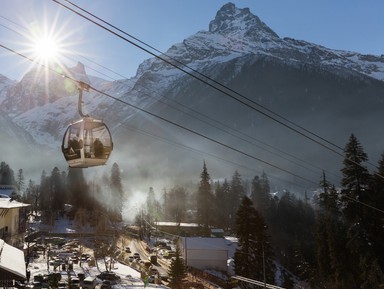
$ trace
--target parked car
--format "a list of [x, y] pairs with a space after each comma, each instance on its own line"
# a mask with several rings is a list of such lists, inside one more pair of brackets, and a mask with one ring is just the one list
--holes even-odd
[[33, 281], [32, 286], [34, 289], [38, 289], [43, 288], [43, 283], [38, 281]]
[[67, 287], [67, 282], [66, 282], [62, 280], [58, 282], [58, 289], [66, 289]]
[[113, 272], [105, 271], [95, 276], [99, 279], [103, 281], [106, 280], [112, 281], [113, 285], [117, 283], [122, 278]]
[[125, 250], [126, 253], [131, 253], [130, 247], [126, 247]]
[[133, 257], [136, 259], [141, 259], [140, 256], [140, 254], [136, 252], [136, 253], [133, 254]]
[[114, 286], [113, 282], [112, 282], [109, 280], [104, 280], [102, 283], [100, 288], [103, 289], [110, 289], [112, 286], [113, 284]]
[[96, 287], [97, 283], [97, 281], [95, 277], [94, 277], [88, 276], [90, 277], [87, 277], [83, 280], [81, 288], [82, 287], [84, 289], [94, 289]]
[[71, 280], [71, 284], [73, 289], [80, 288], [80, 279], [76, 277], [72, 277]]

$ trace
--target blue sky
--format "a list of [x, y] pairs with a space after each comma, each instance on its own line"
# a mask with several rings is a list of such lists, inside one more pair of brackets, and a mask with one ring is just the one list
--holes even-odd
[[[29, 56], [31, 55], [31, 31], [42, 31], [45, 27], [60, 39], [61, 44], [66, 51], [62, 53], [63, 60], [68, 66], [78, 61], [85, 63], [88, 73], [110, 79], [118, 79], [122, 76], [129, 77], [134, 75], [139, 63], [152, 56], [144, 52], [90, 23], [51, 0], [10, 0], [2, 3], [2, 9], [0, 13], [0, 44]], [[365, 54], [384, 55], [384, 16], [384, 1], [378, 0], [372, 1], [342, 0], [338, 1], [326, 0], [321, 1], [301, 0], [287, 1], [277, 0], [230, 1], [240, 8], [247, 7], [281, 37], [289, 37], [322, 45], [329, 48], [353, 51]], [[76, 4], [134, 36], [164, 52], [173, 44], [177, 43], [200, 30], [208, 30], [209, 22], [214, 19], [217, 11], [229, 1], [213, 0], [91, 0], [71, 0]], [[31, 63], [18, 56], [0, 47], [0, 73], [12, 79], [20, 80], [23, 74], [31, 67]], [[64, 3], [64, 0], [56, 0]]]

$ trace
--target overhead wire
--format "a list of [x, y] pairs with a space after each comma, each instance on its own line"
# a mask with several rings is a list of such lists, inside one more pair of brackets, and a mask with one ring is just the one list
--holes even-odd
[[[256, 157], [225, 144], [211, 138], [193, 130], [185, 127], [174, 122], [166, 119], [162, 117], [138, 107], [129, 103], [97, 89], [89, 85], [89, 89], [91, 89], [101, 94], [111, 98], [117, 101], [132, 107], [138, 110], [148, 114], [161, 120], [169, 123], [175, 126], [190, 132], [211, 141], [224, 147], [256, 160], [277, 169], [287, 173], [297, 178], [308, 182], [317, 185], [317, 183], [305, 178], [295, 174], [285, 169], [279, 167]], [[56, 74], [68, 79], [79, 85], [84, 82], [79, 81], [52, 68], [44, 64], [45, 63], [38, 62], [31, 58], [8, 47], [0, 43], [0, 47], [23, 58], [28, 60], [53, 72]], [[347, 198], [360, 204], [368, 207], [377, 211], [384, 213], [384, 211], [368, 204], [362, 202], [354, 198], [347, 196]]]
[[[183, 149], [189, 150], [193, 152], [201, 154], [226, 163], [231, 164], [237, 167], [243, 168], [249, 171], [252, 171], [260, 174], [263, 172], [262, 171], [251, 168], [243, 164], [225, 159], [215, 154], [200, 150], [175, 141], [170, 140], [166, 138], [159, 136], [147, 131], [125, 124], [123, 124], [123, 127], [129, 130], [138, 132], [139, 133], [143, 135], [147, 135], [164, 143], [179, 147]], [[299, 185], [288, 180], [282, 179], [278, 177], [271, 175], [270, 178], [273, 179], [277, 180], [282, 183], [288, 183], [294, 186], [298, 187]], [[303, 187], [301, 188], [305, 189], [307, 188]]]
[[[295, 156], [291, 154], [285, 152], [251, 136], [245, 134], [240, 131], [235, 130], [219, 121], [212, 118], [188, 107], [176, 101], [165, 96], [160, 96], [159, 94], [160, 99], [158, 99], [158, 102], [162, 103], [176, 110], [186, 114], [215, 128], [231, 135], [255, 146], [272, 154], [276, 155], [277, 154], [271, 151], [252, 142], [242, 137], [237, 136], [234, 132], [254, 140], [262, 144], [290, 157], [298, 160], [321, 171], [326, 171], [323, 169], [315, 166], [302, 160]], [[125, 76], [118, 73], [84, 56], [79, 55], [88, 61], [109, 71], [121, 77], [125, 78]], [[171, 106], [171, 105], [161, 100], [161, 98], [164, 98], [171, 102], [173, 102], [182, 107], [193, 112], [193, 114], [182, 111], [179, 108]], [[279, 154], [278, 156], [296, 165], [314, 173], [318, 173], [313, 170], [285, 157]], [[200, 118], [196, 117], [196, 115], [200, 115], [227, 128], [233, 132], [225, 130], [204, 120]], [[0, 17], [25, 30], [27, 30], [25, 27], [0, 15]], [[92, 68], [88, 66], [88, 70], [89, 69], [107, 77], [117, 81], [117, 80], [110, 77], [104, 73], [98, 70]], [[13, 31], [18, 34], [25, 37], [22, 33], [8, 27], [0, 24], [2, 26]], [[151, 97], [151, 95], [142, 92], [142, 90], [139, 91], [136, 87], [131, 88], [143, 94]], [[68, 56], [64, 56], [72, 61], [76, 61], [74, 59]], [[151, 91], [153, 93], [158, 94], [157, 92]], [[145, 86], [144, 89], [148, 90]]]
[[[171, 63], [162, 58], [159, 58], [162, 60], [176, 68], [197, 79], [203, 82], [209, 86], [233, 98], [234, 97], [220, 89], [205, 81], [186, 71], [181, 68], [179, 68]], [[309, 137], [294, 129], [264, 113], [252, 107], [254, 109], [260, 113], [295, 131], [304, 136], [308, 138]], [[97, 25], [109, 31], [119, 37], [124, 39], [126, 38], [122, 37], [110, 30], [89, 19], [86, 16], [85, 18]], [[120, 100], [110, 95], [104, 93], [94, 88], [91, 88], [95, 91], [110, 97], [120, 102]], [[230, 148], [231, 147], [209, 138], [208, 139], [212, 141]], [[317, 141], [310, 138], [310, 139], [323, 146], [335, 152], [334, 150], [329, 148], [330, 147], [325, 146]], [[248, 154], [235, 149], [238, 152], [250, 157], [254, 158]], [[190, 132], [195, 133], [203, 137], [207, 137], [202, 134], [190, 130]], [[141, 49], [141, 47], [135, 44], [128, 40], [125, 40]], [[177, 124], [173, 122], [170, 123], [185, 129], [184, 127]], [[160, 117], [143, 110], [141, 111], [145, 112], [151, 114], [151, 115], [159, 118]], [[245, 105], [250, 106], [249, 105], [238, 99], [234, 98]], [[266, 164], [272, 165], [274, 168], [282, 169], [277, 166], [275, 166], [266, 162]], [[80, 15], [80, 16], [84, 17], [84, 16], [69, 8], [73, 12]], [[144, 49], [147, 52], [158, 58], [159, 57]], [[64, 5], [55, 0], [51, 0], [61, 5]], [[2, 45], [0, 46], [10, 51], [7, 47]], [[169, 121], [161, 117], [162, 120], [169, 122]], [[310, 181], [305, 179], [299, 176], [295, 176], [308, 181]], [[255, 159], [262, 162], [264, 162], [258, 158]], [[16, 52], [19, 55], [24, 57], [23, 55]], [[134, 108], [141, 110], [140, 108], [136, 107]], [[133, 106], [128, 103], [125, 104]], [[289, 173], [289, 171], [283, 171]], [[74, 81], [78, 81], [73, 79], [72, 79]], [[339, 155], [344, 156], [342, 155], [338, 153]], [[356, 164], [360, 166], [360, 164]], [[383, 176], [378, 175], [381, 177]], [[14, 52], [16, 51], [11, 51]]]
[[[175, 122], [167, 119], [161, 116], [155, 114], [149, 111], [132, 104], [125, 101], [100, 90], [90, 85], [89, 84], [89, 89], [115, 100], [116, 101], [122, 103], [156, 118], [173, 125], [174, 126], [206, 139], [223, 147], [255, 160], [274, 168], [284, 172], [297, 178], [305, 181], [309, 183], [317, 185], [317, 183], [304, 177], [298, 175], [285, 169], [264, 160], [245, 152], [212, 138], [194, 130], [186, 127]], [[84, 83], [77, 80], [70, 76], [51, 68], [43, 63], [37, 62], [29, 57], [22, 54], [10, 48], [0, 44], [0, 48], [1, 47], [26, 59], [38, 64], [55, 73], [78, 84]]]
[[[189, 71], [181, 67], [145, 48], [121, 35], [110, 29], [93, 20], [88, 17], [56, 0], [50, 0], [62, 6], [83, 18], [87, 20], [121, 39], [131, 44], [156, 58], [161, 60], [167, 64], [202, 82], [208, 86], [220, 92], [242, 104], [251, 109], [256, 111], [261, 114], [287, 128], [305, 137], [343, 157], [343, 155], [337, 151], [329, 147], [317, 140], [304, 134], [304, 133], [295, 128], [291, 127], [282, 121], [257, 108], [254, 107], [245, 101], [237, 98], [227, 91], [226, 90], [232, 91], [231, 89], [221, 84], [220, 83], [220, 88], [209, 82], [210, 78], [201, 73], [197, 73]], [[254, 104], [258, 104], [249, 99], [244, 96], [241, 96], [246, 100]], [[199, 75], [202, 75], [205, 79], [200, 78]], [[276, 114], [279, 118], [283, 119], [282, 117]]]
[[[208, 76], [202, 73], [188, 65], [169, 55], [165, 53], [134, 36], [128, 33], [107, 21], [99, 17], [69, 0], [63, 0], [80, 10], [95, 18], [105, 24], [113, 28], [127, 36], [142, 44], [151, 49], [172, 60], [200, 76], [216, 84], [241, 97], [263, 109], [268, 112], [301, 129], [306, 132], [339, 149], [343, 151], [343, 148], [318, 135], [297, 124], [290, 120], [276, 113], [265, 106], [261, 105], [262, 104], [256, 102], [235, 90]], [[157, 55], [152, 54], [153, 56], [158, 57]], [[52, 1], [57, 2], [56, 0]]]
[[[293, 122], [265, 107], [240, 93], [219, 82], [181, 62], [169, 56], [135, 37], [134, 37], [106, 21], [100, 18], [68, 0], [63, 0], [82, 11], [122, 33], [132, 38], [142, 44], [144, 44], [151, 49], [156, 51], [185, 67], [183, 68], [145, 48], [121, 35], [71, 8], [56, 0], [50, 0], [56, 3], [105, 30], [110, 33], [127, 42], [171, 66], [200, 81], [212, 88], [235, 100], [249, 108], [254, 110], [264, 116], [310, 140], [343, 158], [345, 157], [343, 154], [335, 149], [336, 148], [344, 152], [344, 149], [337, 145]], [[265, 112], [251, 105], [244, 101], [233, 96], [231, 92], [241, 97], [247, 101], [265, 110]], [[323, 141], [334, 147], [333, 149], [320, 141]], [[349, 160], [360, 167], [362, 165], [357, 163], [353, 160]], [[283, 122], [282, 120], [298, 128], [297, 129]], [[375, 174], [384, 179], [382, 175], [375, 173]], [[305, 134], [308, 133], [314, 137], [312, 137]], [[370, 164], [376, 168], [378, 167], [373, 164]], [[214, 84], [219, 85], [219, 87], [215, 86]], [[317, 137], [319, 140], [312, 138]], [[185, 68], [189, 69], [190, 71], [186, 70]], [[275, 116], [267, 114], [270, 113]], [[277, 119], [276, 117], [280, 118], [281, 120]], [[300, 131], [299, 129], [303, 130], [304, 132]]]
[[[213, 82], [222, 86], [222, 87], [232, 91], [232, 89], [203, 74], [199, 72], [187, 65], [169, 56], [135, 37], [127, 33], [106, 21], [100, 18], [84, 9], [73, 3], [69, 1], [65, 0], [67, 2], [79, 9], [85, 12], [95, 18], [112, 27], [145, 45], [182, 65], [196, 73], [208, 79]], [[101, 26], [97, 23], [70, 8], [55, 0], [51, 0], [63, 6], [73, 12], [97, 25], [118, 36], [118, 35], [103, 26]], [[233, 90], [233, 92], [237, 94], [259, 106], [269, 111], [269, 109], [255, 102]], [[106, 75], [94, 69], [90, 68], [90, 69], [99, 73], [106, 76]], [[158, 58], [158, 56], [146, 50], [145, 51]], [[109, 69], [104, 66], [100, 66], [114, 73], [116, 73]], [[179, 68], [168, 61], [167, 63], [177, 68]], [[284, 118], [279, 115], [271, 111], [275, 115]], [[122, 38], [124, 39], [132, 44], [128, 39]], [[189, 74], [187, 71], [181, 70], [184, 72]], [[291, 161], [295, 164], [301, 166], [301, 165]], [[200, 81], [202, 79], [196, 78]], [[342, 153], [338, 155], [343, 156]], [[17, 25], [17, 23], [11, 22]], [[88, 60], [90, 59], [83, 57]], [[228, 94], [228, 96], [233, 97]], [[7, 19], [4, 16], [3, 18]], [[163, 58], [159, 58], [163, 60]], [[239, 99], [233, 98], [237, 100]], [[6, 20], [10, 21], [9, 19]], [[192, 74], [189, 75], [193, 76]], [[319, 144], [321, 143], [316, 142]]]

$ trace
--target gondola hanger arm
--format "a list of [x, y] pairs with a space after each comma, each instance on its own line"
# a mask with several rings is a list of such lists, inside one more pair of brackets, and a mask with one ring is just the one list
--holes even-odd
[[79, 81], [78, 84], [79, 95], [78, 104], [78, 111], [81, 117], [89, 117], [89, 115], [85, 115], [82, 111], [82, 96], [83, 90], [89, 91], [90, 87], [90, 85], [81, 81]]

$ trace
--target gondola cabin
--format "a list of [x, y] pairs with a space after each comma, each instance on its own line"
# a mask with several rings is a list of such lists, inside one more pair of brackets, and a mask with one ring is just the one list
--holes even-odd
[[103, 165], [106, 163], [113, 149], [113, 144], [111, 135], [106, 125], [100, 120], [94, 119], [90, 117], [85, 117], [82, 119], [69, 125], [64, 135], [62, 145], [62, 151], [66, 160], [68, 163], [69, 167], [76, 168], [84, 168]]

